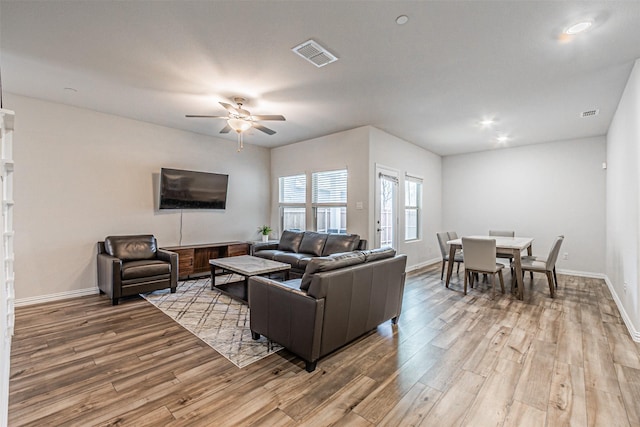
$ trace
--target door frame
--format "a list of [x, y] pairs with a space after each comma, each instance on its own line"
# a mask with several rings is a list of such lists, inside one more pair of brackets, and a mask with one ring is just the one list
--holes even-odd
[[398, 239], [399, 229], [399, 190], [400, 174], [398, 170], [378, 164], [375, 164], [375, 174], [374, 179], [375, 183], [374, 196], [374, 225], [373, 229], [374, 233], [374, 247], [379, 248], [381, 244], [381, 237], [379, 223], [381, 215], [380, 195], [381, 187], [381, 178], [384, 177], [394, 182], [396, 184], [393, 204], [394, 212], [393, 225], [394, 223], [394, 231], [392, 241], [392, 247], [397, 250], [399, 241]]

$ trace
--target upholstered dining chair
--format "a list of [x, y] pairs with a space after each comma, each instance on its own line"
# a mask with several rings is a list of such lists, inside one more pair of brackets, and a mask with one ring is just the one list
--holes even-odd
[[[515, 231], [511, 230], [489, 230], [489, 236], [500, 237], [515, 237]], [[497, 255], [498, 258], [509, 259], [509, 262], [513, 261], [513, 254], [509, 253], [502, 254], [498, 252]]]
[[465, 261], [464, 260], [465, 268], [464, 294], [467, 295], [467, 283], [470, 282], [470, 286], [473, 287], [474, 273], [492, 274], [492, 286], [495, 292], [495, 274], [499, 276], [502, 294], [504, 291], [504, 282], [502, 272], [504, 265], [500, 263], [496, 263], [496, 242], [494, 239], [462, 237], [462, 245]]
[[449, 260], [449, 256], [450, 248], [446, 241], [457, 239], [457, 234], [454, 232], [438, 232], [437, 237], [442, 256], [441, 279], [442, 281], [445, 269], [445, 266], [448, 261], [457, 263], [457, 268], [456, 272], [459, 273], [460, 263], [463, 263], [464, 261], [463, 255], [461, 251], [456, 251], [455, 256], [453, 261]]
[[564, 239], [564, 235], [560, 235], [555, 240], [546, 259], [542, 257], [534, 256], [526, 256], [521, 258], [521, 264], [523, 275], [525, 271], [543, 273], [546, 275], [550, 292], [552, 299], [555, 295], [555, 288], [557, 288], [557, 276], [555, 270], [555, 266], [561, 245]]

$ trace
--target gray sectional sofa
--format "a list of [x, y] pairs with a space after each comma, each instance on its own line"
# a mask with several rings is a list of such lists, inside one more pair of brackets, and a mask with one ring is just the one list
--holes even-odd
[[405, 277], [406, 255], [396, 255], [395, 250], [388, 248], [334, 254], [324, 257], [313, 257], [308, 261], [302, 278], [279, 282], [264, 277], [254, 276], [249, 278], [248, 286], [249, 290], [250, 326], [253, 338], [258, 339], [261, 334], [282, 345], [290, 351], [305, 360], [307, 372], [314, 371], [319, 358], [330, 353], [372, 330], [382, 323], [390, 319], [396, 324], [401, 312]]
[[298, 277], [303, 274], [309, 261], [314, 257], [326, 256], [338, 253], [349, 252], [356, 250], [363, 250], [367, 248], [367, 241], [361, 238], [356, 234], [339, 234], [321, 233], [309, 231], [297, 231], [285, 230], [278, 242], [270, 243], [256, 243], [253, 248], [253, 255], [259, 257], [290, 264], [292, 277]]

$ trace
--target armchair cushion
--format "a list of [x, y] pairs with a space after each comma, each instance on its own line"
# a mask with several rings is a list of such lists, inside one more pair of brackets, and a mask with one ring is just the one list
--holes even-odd
[[153, 235], [132, 235], [130, 236], [108, 236], [104, 242], [105, 249], [108, 254], [124, 261], [151, 259], [155, 259], [157, 251], [157, 241]]
[[154, 276], [169, 275], [171, 272], [171, 264], [167, 262], [159, 260], [138, 260], [134, 261], [122, 262], [122, 279], [127, 280]]
[[322, 256], [326, 256], [332, 254], [337, 253], [354, 251], [358, 244], [360, 239], [358, 235], [344, 234], [329, 234], [327, 238], [322, 252]]
[[299, 252], [300, 243], [303, 237], [304, 232], [297, 232], [287, 230], [283, 231], [283, 232], [278, 244], [278, 250], [283, 251], [295, 252]]

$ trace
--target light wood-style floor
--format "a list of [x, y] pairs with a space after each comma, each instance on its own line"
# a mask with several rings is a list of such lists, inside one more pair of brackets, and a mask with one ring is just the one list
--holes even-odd
[[316, 372], [306, 373], [303, 362], [285, 350], [240, 370], [143, 299], [131, 299], [113, 308], [106, 297], [94, 296], [16, 308], [16, 331], [12, 345], [9, 426], [105, 425], [166, 426], [296, 425], [317, 426], [337, 425], [510, 426], [640, 426], [640, 345], [631, 340], [604, 281], [561, 275], [556, 299], [549, 298], [545, 277], [539, 274], [533, 285], [526, 276], [527, 295], [522, 303], [510, 295], [495, 294], [485, 283], [475, 287], [466, 297], [461, 293], [463, 274], [454, 275], [451, 289], [446, 289], [439, 279], [439, 266], [408, 275], [402, 316], [397, 328], [388, 322], [357, 342], [319, 361]]

